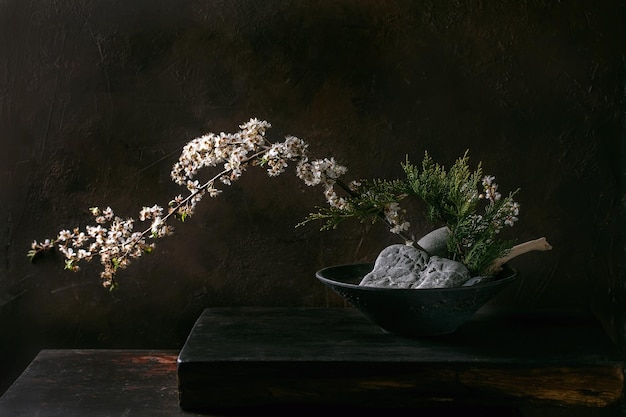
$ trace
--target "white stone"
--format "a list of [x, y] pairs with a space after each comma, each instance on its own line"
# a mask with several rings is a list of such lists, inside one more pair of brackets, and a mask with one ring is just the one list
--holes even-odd
[[428, 263], [429, 255], [425, 252], [414, 247], [400, 244], [396, 244], [385, 248], [378, 256], [375, 262], [374, 269], [363, 278], [360, 285], [376, 287], [401, 288], [411, 288], [420, 278], [420, 273]]
[[425, 268], [421, 271], [419, 281], [414, 284], [411, 288], [421, 289], [432, 288], [445, 288], [461, 286], [471, 278], [467, 267], [462, 263], [449, 259], [436, 256], [431, 256]]

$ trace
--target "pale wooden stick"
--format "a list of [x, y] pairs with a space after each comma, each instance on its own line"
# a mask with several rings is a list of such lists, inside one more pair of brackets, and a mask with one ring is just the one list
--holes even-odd
[[545, 237], [533, 240], [522, 243], [515, 246], [504, 256], [495, 260], [494, 261], [489, 268], [492, 273], [496, 273], [500, 271], [505, 263], [516, 257], [531, 251], [544, 251], [551, 250], [552, 246], [548, 243]]

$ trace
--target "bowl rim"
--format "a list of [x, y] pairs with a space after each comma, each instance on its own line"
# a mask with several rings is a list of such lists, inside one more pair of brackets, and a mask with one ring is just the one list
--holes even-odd
[[324, 283], [340, 287], [365, 291], [387, 291], [392, 290], [398, 292], [413, 292], [417, 291], [432, 292], [438, 291], [441, 292], [450, 292], [462, 290], [470, 291], [482, 288], [487, 288], [501, 285], [509, 282], [513, 280], [517, 277], [517, 270], [505, 264], [503, 266], [503, 271], [499, 273], [502, 277], [485, 283], [468, 286], [461, 286], [438, 288], [425, 288], [421, 289], [415, 288], [405, 288], [383, 287], [363, 286], [356, 284], [352, 284], [334, 280], [322, 276], [323, 272], [333, 269], [343, 268], [352, 266], [354, 267], [370, 265], [374, 266], [374, 262], [366, 262], [362, 263], [351, 263], [329, 266], [316, 271], [315, 275], [317, 279]]

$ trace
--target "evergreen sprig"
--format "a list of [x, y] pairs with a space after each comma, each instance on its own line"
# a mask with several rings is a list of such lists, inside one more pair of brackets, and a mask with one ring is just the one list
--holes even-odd
[[482, 178], [482, 169], [480, 165], [473, 173], [470, 169], [468, 163], [469, 159], [467, 151], [447, 172], [444, 167], [434, 162], [426, 151], [422, 164], [421, 170], [407, 160], [402, 166], [406, 175], [406, 182], [412, 193], [425, 202], [429, 210], [429, 217], [432, 222], [448, 224], [455, 223], [460, 219], [470, 215], [475, 209], [478, 198], [477, 188]]
[[404, 199], [408, 194], [408, 190], [404, 181], [400, 180], [392, 180], [376, 179], [372, 180], [364, 180], [356, 185], [348, 186], [340, 182], [337, 184], [348, 194], [345, 198], [345, 204], [340, 208], [332, 206], [330, 207], [315, 207], [318, 211], [310, 214], [298, 227], [312, 221], [321, 220], [325, 223], [321, 226], [321, 230], [325, 230], [336, 229], [339, 224], [348, 219], [355, 218], [362, 223], [374, 223], [384, 218], [384, 209], [390, 204], [396, 203]]

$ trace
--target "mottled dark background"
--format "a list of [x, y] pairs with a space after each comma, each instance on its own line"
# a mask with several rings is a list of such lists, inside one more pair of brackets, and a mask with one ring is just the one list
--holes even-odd
[[[184, 142], [209, 131], [232, 131], [251, 117], [267, 118], [274, 126], [269, 135], [278, 139], [289, 133], [309, 141], [313, 156], [333, 156], [350, 168], [350, 178], [400, 175], [405, 154], [418, 163], [425, 150], [448, 166], [468, 148], [473, 162], [481, 160], [505, 193], [518, 187], [522, 213], [513, 235], [521, 241], [546, 236], [555, 249], [551, 252], [530, 254], [513, 262], [522, 278], [489, 305], [493, 309], [587, 309], [595, 312], [611, 337], [618, 337], [620, 232], [621, 118], [625, 44], [623, 1], [316, 1], [189, 1], [0, 0], [0, 245], [0, 393], [42, 348], [74, 347], [119, 348], [180, 348], [200, 310], [212, 306], [336, 306], [344, 304], [314, 279], [315, 270], [333, 264], [372, 260], [394, 238], [381, 225], [366, 232], [359, 224], [346, 225], [333, 232], [318, 233], [316, 225], [293, 229], [323, 198], [319, 189], [306, 188], [292, 173], [272, 179], [254, 168], [216, 200], [204, 201], [196, 215], [161, 242], [153, 255], [136, 262], [119, 276], [120, 290], [112, 293], [100, 287], [97, 263], [76, 274], [64, 271], [60, 255], [31, 265], [25, 256], [32, 240], [54, 236], [58, 230], [90, 222], [89, 207], [111, 205], [121, 217], [136, 216], [142, 205], [165, 204], [181, 190], [169, 180], [169, 170]], [[427, 232], [432, 226], [420, 222], [418, 231]]]

